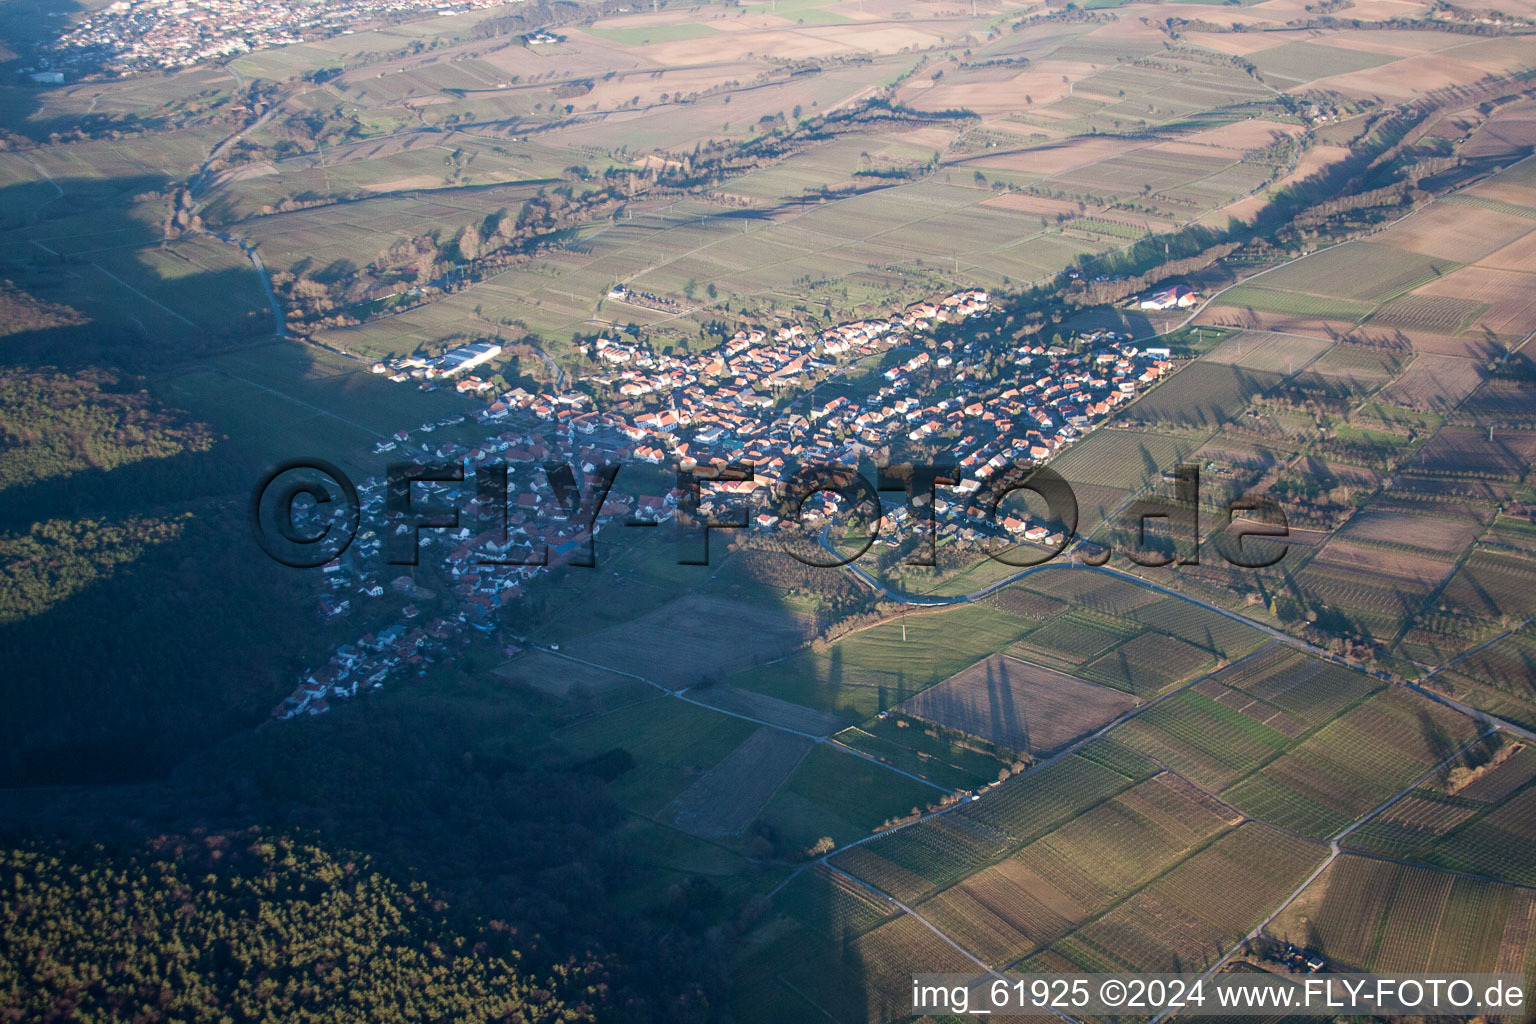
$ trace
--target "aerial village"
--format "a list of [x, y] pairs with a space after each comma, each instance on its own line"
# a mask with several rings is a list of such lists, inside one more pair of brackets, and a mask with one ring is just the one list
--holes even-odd
[[[326, 666], [304, 673], [297, 689], [272, 711], [277, 718], [325, 712], [329, 700], [380, 687], [396, 673], [423, 672], [437, 653], [472, 629], [489, 635], [498, 629], [497, 610], [522, 596], [535, 575], [583, 559], [604, 523], [665, 522], [677, 512], [682, 493], [658, 483], [652, 495], [629, 486], [622, 472], [600, 509], [577, 508], [534, 468], [550, 460], [570, 464], [582, 496], [598, 466], [636, 462], [690, 472], [707, 481], [727, 465], [752, 466], [751, 480], [723, 480], [703, 489], [698, 513], [746, 511], [756, 531], [781, 529], [768, 497], [798, 467], [811, 464], [847, 466], [899, 452], [921, 451], [956, 462], [962, 480], [935, 497], [932, 524], [901, 504], [883, 508], [876, 543], [895, 546], [914, 533], [933, 528], [940, 544], [1004, 535], [1012, 540], [1054, 544], [1050, 525], [1008, 515], [996, 519], [976, 493], [1004, 467], [1043, 463], [1173, 369], [1168, 348], [1137, 348], [1127, 335], [1101, 330], [1082, 335], [1072, 349], [1019, 339], [1001, 353], [960, 332], [935, 333], [935, 325], [997, 315], [986, 291], [963, 289], [938, 300], [913, 304], [889, 319], [856, 321], [813, 332], [794, 324], [739, 331], [709, 351], [661, 356], [633, 337], [599, 338], [588, 349], [595, 368], [584, 380], [593, 394], [572, 388], [534, 393], [518, 388], [496, 396], [474, 416], [487, 433], [478, 443], [434, 442], [433, 432], [467, 422], [461, 414], [399, 432], [375, 448], [399, 457], [463, 461], [468, 475], [485, 462], [512, 466], [506, 510], [488, 507], [468, 484], [417, 481], [412, 502], [444, 501], [461, 509], [458, 528], [419, 531], [420, 563], [439, 565], [456, 611], [425, 620], [413, 601], [382, 617], [366, 615], [366, 605], [391, 591], [408, 601], [438, 596], [385, 557], [385, 481], [381, 475], [359, 483], [363, 527], [343, 556], [323, 567], [322, 616], [341, 616], [361, 603], [368, 632], [338, 647]], [[407, 357], [371, 367], [389, 379], [474, 393], [492, 388], [470, 372], [501, 353], [495, 342], [477, 342], [433, 358]], [[899, 347], [913, 354], [881, 370], [867, 398], [840, 384], [854, 367]], [[416, 532], [413, 524], [395, 523], [394, 533]], [[606, 395], [601, 411], [591, 394]]]

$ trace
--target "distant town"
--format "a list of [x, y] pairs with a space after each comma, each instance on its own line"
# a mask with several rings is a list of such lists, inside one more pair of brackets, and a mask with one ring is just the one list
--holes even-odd
[[36, 65], [25, 71], [35, 83], [59, 84], [98, 74], [123, 75], [140, 72], [172, 70], [209, 60], [317, 38], [348, 34], [368, 24], [433, 15], [447, 15], [519, 2], [514, 0], [344, 0], [316, 3], [259, 2], [255, 0], [118, 0], [82, 19], [46, 50], [36, 55]]

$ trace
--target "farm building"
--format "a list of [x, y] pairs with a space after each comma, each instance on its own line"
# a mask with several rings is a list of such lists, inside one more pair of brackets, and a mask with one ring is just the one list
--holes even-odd
[[491, 342], [480, 342], [458, 347], [444, 354], [439, 362], [439, 371], [444, 376], [448, 376], [471, 369], [484, 363], [498, 355], [502, 350], [501, 345]]
[[1188, 287], [1180, 285], [1152, 293], [1139, 301], [1139, 308], [1145, 310], [1165, 310], [1175, 308], [1187, 308], [1199, 302], [1199, 294]]

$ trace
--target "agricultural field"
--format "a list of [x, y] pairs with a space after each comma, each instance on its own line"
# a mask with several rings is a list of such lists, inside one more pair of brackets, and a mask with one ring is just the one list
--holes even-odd
[[[1155, 972], [1198, 971], [1212, 966], [1275, 907], [1326, 857], [1325, 848], [1252, 821], [1216, 840], [1101, 916], [1052, 945], [1046, 955], [1058, 956], [1080, 971], [1102, 970]], [[1022, 963], [1023, 970], [1034, 969], [1044, 958]]]
[[1225, 688], [1241, 692], [1299, 718], [1310, 728], [1320, 727], [1380, 689], [1380, 685], [1364, 675], [1332, 662], [1313, 657], [1281, 643], [1272, 643], [1217, 673], [1213, 680]]
[[[1175, 468], [1195, 447], [1183, 439], [1146, 432], [1129, 430], [1100, 430], [1092, 433], [1052, 461], [1051, 466], [1073, 485], [1084, 483], [1118, 488], [1128, 491], [1139, 490], [1164, 472]], [[1174, 387], [1195, 368], [1191, 367], [1158, 388], [1139, 406]]]
[[[564, 654], [592, 663], [640, 675], [671, 688], [685, 688], [709, 677], [718, 678], [790, 652], [808, 638], [809, 624], [804, 616], [747, 603], [689, 595], [624, 624], [597, 631], [564, 646]], [[637, 660], [637, 652], [644, 652], [643, 659]]]
[[792, 773], [812, 746], [810, 740], [765, 725], [755, 732], [734, 751], [708, 771], [676, 798], [662, 816], [679, 829], [707, 838], [737, 835], [755, 819], [765, 804]]
[[1081, 612], [1069, 612], [1057, 618], [1032, 634], [1016, 648], [1022, 652], [1035, 653], [1055, 661], [1079, 665], [1098, 657], [1135, 634], [1133, 630], [1114, 621]]
[[1260, 285], [1243, 285], [1225, 292], [1217, 299], [1216, 306], [1221, 308], [1306, 317], [1341, 322], [1345, 324], [1357, 323], [1370, 313], [1372, 308], [1368, 302], [1347, 300], [1342, 298], [1287, 291]]
[[[1255, 397], [1275, 386], [1282, 379], [1279, 374], [1201, 361], [1197, 361], [1184, 369], [1127, 408], [1123, 414], [1127, 423], [1201, 431], [1207, 435], [1232, 418]], [[1158, 472], [1172, 467], [1160, 466]]]
[[1197, 647], [1202, 648], [1223, 659], [1234, 660], [1261, 646], [1266, 641], [1263, 633], [1240, 620], [1180, 598], [1167, 597], [1132, 612], [1132, 617], [1138, 622]]
[[564, 699], [577, 699], [635, 685], [635, 681], [619, 674], [594, 666], [579, 664], [544, 651], [530, 651], [498, 667], [493, 674], [509, 683], [527, 687]]
[[1022, 844], [1047, 833], [1086, 810], [1132, 785], [1132, 777], [1076, 754], [1010, 779], [976, 802], [951, 813], [911, 825], [834, 856], [832, 864], [904, 901], [913, 901], [976, 870]]
[[829, 955], [809, 957], [782, 975], [783, 984], [805, 1001], [805, 1014], [827, 1015], [838, 1021], [886, 1021], [904, 1015], [910, 1006], [911, 965], [919, 963], [936, 971], [973, 973], [977, 965], [912, 916], [906, 914], [854, 940], [841, 950], [828, 950]]
[[1268, 332], [1244, 331], [1225, 337], [1213, 350], [1202, 357], [1205, 361], [1247, 369], [1289, 376], [1310, 366], [1334, 346], [1325, 339], [1276, 334]]
[[[1493, 735], [1467, 752], [1451, 769], [1397, 802], [1345, 838], [1347, 847], [1396, 859], [1406, 859], [1527, 885], [1534, 876], [1522, 854], [1528, 842], [1521, 816], [1530, 804], [1519, 797], [1536, 779], [1536, 752], [1528, 745]], [[1516, 808], [1509, 814], [1503, 813], [1506, 806]]]
[[1085, 665], [1082, 671], [1086, 676], [1142, 698], [1153, 696], [1214, 666], [1215, 660], [1208, 651], [1176, 638], [1150, 632], [1141, 634]]
[[1326, 839], [1449, 759], [1478, 732], [1472, 721], [1407, 691], [1385, 690], [1318, 730], [1260, 770], [1221, 790], [1222, 797], [1256, 818], [1312, 838]]
[[1366, 971], [1409, 973], [1425, 971], [1527, 972], [1536, 961], [1536, 944], [1531, 943], [1532, 921], [1536, 916], [1536, 892], [1482, 880], [1451, 875], [1424, 868], [1346, 855], [1335, 860], [1290, 907], [1265, 929], [1269, 935], [1320, 950], [1331, 962]]
[[1468, 476], [1486, 479], [1520, 480], [1530, 471], [1529, 439], [1523, 432], [1495, 431], [1467, 427], [1445, 426], [1418, 454], [1410, 466], [1416, 471], [1432, 475]]
[[[1264, 275], [1262, 289], [1306, 296], [1313, 296], [1379, 305], [1420, 285], [1441, 278], [1458, 268], [1461, 264], [1373, 242], [1351, 242], [1321, 252]], [[1232, 305], [1223, 295], [1222, 303]]]
[[641, 814], [656, 815], [697, 781], [699, 777], [731, 755], [758, 730], [754, 724], [666, 697], [657, 697], [577, 724], [557, 733], [554, 738], [577, 762], [605, 757], [616, 750], [628, 755], [614, 758], [617, 774], [606, 783], [615, 801]]
[[995, 655], [909, 699], [901, 708], [917, 717], [979, 737], [997, 746], [1034, 755], [1046, 755], [1108, 722], [1136, 704], [1125, 694], [1004, 655]]
[[721, 685], [703, 689], [695, 688], [688, 694], [692, 698], [716, 708], [763, 722], [783, 729], [815, 736], [829, 736], [843, 728], [848, 723], [840, 716], [819, 711], [773, 697], [766, 694], [750, 692], [733, 687]]
[[898, 705], [924, 689], [1001, 650], [1030, 631], [1033, 626], [991, 606], [966, 604], [946, 609], [901, 615], [848, 634], [822, 649], [804, 649], [772, 665], [744, 671], [728, 679], [733, 686], [837, 714], [845, 714], [861, 720]]
[[888, 822], [923, 811], [944, 797], [947, 792], [930, 783], [896, 774], [886, 767], [825, 743], [815, 745], [767, 804], [753, 824], [754, 830], [765, 826], [788, 850], [803, 851], [829, 836], [838, 847], [871, 835]]
[[1101, 804], [994, 865], [920, 903], [917, 909], [925, 918], [997, 969], [1048, 945], [1103, 907], [1140, 886], [1222, 831], [1239, 823], [1237, 816], [1204, 793], [1165, 772]]
[[[184, 490], [139, 502], [154, 439], [87, 409], [60, 410], [64, 471], [25, 488], [18, 510], [104, 479], [132, 508], [60, 500], [59, 522], [107, 531], [130, 514], [241, 517], [245, 472], [311, 453], [364, 481], [396, 455], [618, 458], [641, 495], [668, 495], [675, 468], [740, 458], [771, 476], [794, 457], [873, 465], [957, 454], [974, 482], [1044, 459], [1074, 487], [1080, 548], [1037, 570], [983, 558], [966, 499], [954, 498], [935, 567], [906, 565], [917, 532], [903, 515], [855, 571], [764, 568], [743, 532], [717, 534], [714, 566], [678, 566], [670, 528], [624, 530], [623, 501], [599, 537], [600, 566], [528, 574], [503, 592], [461, 565], [312, 572], [329, 583], [260, 667], [217, 665], [243, 688], [185, 767], [141, 765], [187, 629], [214, 653], [284, 619], [257, 598], [230, 605], [230, 636], [164, 618], [132, 644], [112, 632], [184, 599], [221, 560], [177, 546], [92, 575], [40, 541], [0, 583], [78, 588], [37, 626], [38, 650], [68, 655], [86, 621], [128, 673], [122, 750], [95, 741], [92, 701], [73, 701], [38, 755], [5, 751], [1, 814], [84, 839], [98, 821], [156, 823], [154, 854], [213, 878], [301, 831], [430, 893], [438, 974], [505, 955], [520, 993], [549, 971], [594, 1005], [567, 1015], [651, 1020], [700, 1017], [880, 1024], [903, 1018], [913, 971], [1217, 969], [1259, 925], [1348, 969], [1432, 971], [1536, 969], [1536, 748], [1506, 723], [1536, 728], [1536, 367], [1528, 336], [1536, 317], [1536, 3], [1516, 0], [1498, 15], [1420, 0], [945, 5], [936, 0], [752, 0], [691, 7], [529, 4], [322, 26], [332, 37], [210, 57], [195, 68], [0, 87], [0, 312], [59, 312], [44, 330], [1, 326], [0, 368], [96, 374], [205, 430], [219, 468], [187, 457]], [[1254, 573], [1207, 559], [1154, 569], [1126, 557], [1139, 512], [1167, 508], [1171, 469], [1200, 466], [1204, 540], [1231, 539], [1224, 499], [1274, 489], [1293, 525], [1284, 565]], [[471, 381], [406, 361], [486, 338], [505, 346]], [[402, 677], [342, 709], [346, 672], [379, 653]], [[340, 609], [389, 588], [393, 632]], [[832, 329], [856, 320], [897, 328], [843, 347]], [[0, 430], [5, 455], [36, 443], [25, 415]], [[51, 976], [106, 979], [121, 969], [50, 963]], [[1414, 685], [1508, 719], [1493, 723], [1416, 693]], [[224, 821], [261, 821], [263, 843], [219, 832]], [[1176, 285], [1186, 304], [1152, 311], [1137, 301]], [[77, 779], [124, 762], [109, 794]], [[27, 679], [23, 705], [72, 690]], [[66, 23], [123, 13], [89, 0]], [[434, 982], [408, 998], [473, 991]]]
[[1536, 572], [1536, 563], [1530, 559], [1482, 549], [1473, 552], [1446, 589], [1447, 604], [1457, 605], [1480, 617], [1496, 619], [1506, 617], [1513, 621], [1523, 620], [1536, 609], [1527, 583]]
[[778, 898], [777, 908], [806, 927], [833, 941], [845, 941], [869, 931], [899, 912], [895, 904], [879, 897], [844, 874], [818, 864], [800, 874], [790, 881]]
[[1115, 741], [1148, 757], [1212, 792], [1219, 792], [1272, 759], [1289, 744], [1289, 737], [1259, 720], [1192, 688], [1169, 698], [1119, 726], [1111, 734]]
[[[1123, 577], [1107, 573], [1084, 572], [1076, 568], [1057, 566], [1043, 569], [1004, 591], [999, 592], [999, 597], [1011, 592], [1023, 595], [1032, 592], [1047, 600], [1057, 601], [1104, 618], [1113, 619], [1122, 618], [1162, 599], [1155, 591]], [[1051, 619], [1062, 609], [1052, 606]]]
[[892, 713], [844, 730], [835, 736], [837, 742], [892, 766], [950, 789], [967, 790], [979, 788], [995, 781], [999, 771], [1012, 766], [1015, 756], [1012, 752], [919, 720]]

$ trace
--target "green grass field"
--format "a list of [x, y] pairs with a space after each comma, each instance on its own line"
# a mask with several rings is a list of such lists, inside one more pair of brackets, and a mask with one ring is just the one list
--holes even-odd
[[1003, 649], [1028, 632], [1028, 625], [996, 608], [968, 604], [934, 612], [907, 614], [850, 634], [820, 650], [803, 650], [775, 664], [739, 673], [727, 681], [733, 685], [825, 710], [848, 713], [862, 719], [888, 709], [988, 655]]
[[754, 724], [677, 700], [664, 697], [648, 700], [578, 724], [556, 734], [556, 739], [575, 761], [594, 758], [619, 748], [629, 753], [635, 764], [608, 784], [610, 792], [619, 803], [644, 815], [655, 814], [692, 783], [699, 773], [719, 762], [757, 730]]
[[768, 826], [787, 846], [807, 850], [823, 837], [831, 837], [838, 846], [867, 836], [888, 819], [897, 818], [925, 808], [943, 795], [938, 789], [901, 776], [881, 766], [823, 744], [814, 747], [759, 816], [757, 824]]

